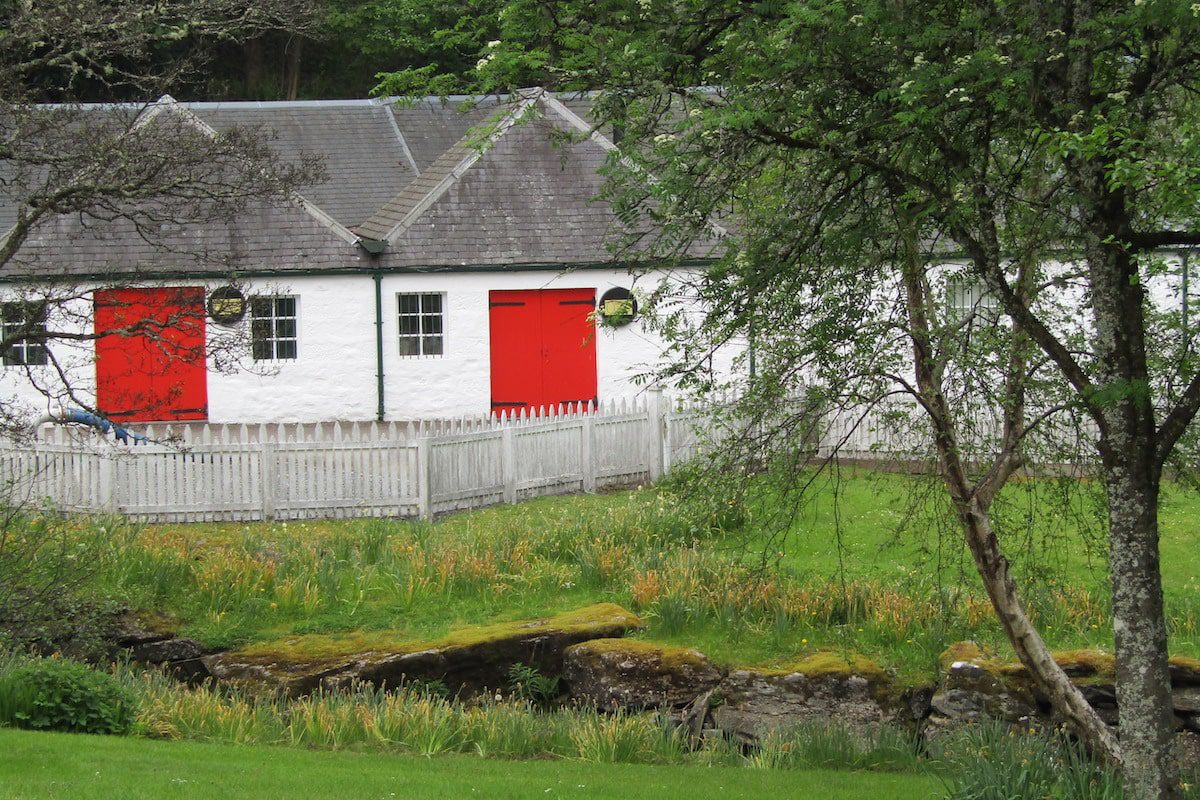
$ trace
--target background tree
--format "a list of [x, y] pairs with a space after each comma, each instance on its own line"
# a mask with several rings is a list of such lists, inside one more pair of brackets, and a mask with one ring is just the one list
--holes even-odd
[[[13, 215], [0, 225], [0, 273], [7, 281], [0, 349], [9, 363], [33, 352], [44, 355], [65, 386], [65, 398], [86, 406], [50, 345], [55, 342], [89, 343], [96, 335], [76, 317], [90, 314], [92, 286], [49, 271], [25, 248], [32, 235], [65, 216], [85, 227], [122, 224], [147, 241], [167, 247], [163, 233], [234, 217], [248, 204], [283, 200], [299, 187], [320, 177], [320, 164], [308, 156], [287, 164], [271, 150], [266, 132], [239, 128], [216, 134], [173, 105], [147, 102], [195, 78], [215, 47], [276, 30], [302, 30], [311, 16], [308, 6], [296, 2], [240, 3], [229, 0], [189, 0], [163, 3], [47, 2], [0, 5], [0, 189], [5, 210]], [[13, 432], [23, 427], [22, 411], [0, 401], [0, 424]], [[190, 251], [179, 255], [204, 261], [210, 270], [224, 264], [223, 254]], [[119, 100], [134, 97], [143, 104], [84, 108], [80, 100]], [[146, 336], [146, 329], [115, 332]], [[137, 274], [119, 282], [138, 282]]]
[[[704, 230], [707, 220], [732, 214], [739, 220], [737, 242], [700, 288], [716, 302], [703, 343], [755, 329], [759, 358], [775, 359], [751, 390], [767, 394], [816, 379], [827, 397], [871, 401], [889, 384], [913, 395], [927, 414], [942, 476], [997, 610], [1020, 656], [1063, 712], [1092, 743], [1123, 763], [1129, 797], [1177, 797], [1158, 545], [1157, 510], [1161, 475], [1200, 407], [1200, 382], [1188, 332], [1153, 307], [1146, 288], [1164, 277], [1159, 248], [1196, 243], [1197, 8], [1186, 2], [913, 3], [888, 1], [772, 3], [657, 0], [595, 4], [517, 0], [502, 10], [499, 42], [479, 51], [475, 74], [456, 77], [467, 88], [502, 91], [537, 77], [555, 88], [603, 88], [596, 115], [624, 126], [626, 170], [615, 169], [614, 199], [664, 222], [665, 237], [643, 245], [667, 255]], [[1091, 425], [1108, 503], [1110, 566], [1121, 729], [1120, 750], [1054, 670], [1035, 631], [1011, 615], [1019, 606], [987, 508], [999, 486], [1031, 457], [1030, 440], [1058, 416]], [[963, 322], [940, 318], [930, 261], [952, 261], [989, 291], [1012, 331], [976, 384], [990, 388], [973, 402], [990, 406], [1002, 432], [988, 460], [967, 459], [960, 412], [950, 399], [972, 383], [952, 371]], [[896, 330], [902, 330], [913, 360], [898, 363]]]

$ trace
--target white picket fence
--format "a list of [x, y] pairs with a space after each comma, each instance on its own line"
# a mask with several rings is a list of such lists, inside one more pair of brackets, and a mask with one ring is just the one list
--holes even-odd
[[703, 409], [665, 399], [659, 391], [649, 391], [635, 399], [557, 413], [504, 420], [482, 417], [413, 422], [276, 424], [256, 425], [158, 424], [137, 427], [152, 443], [124, 446], [84, 427], [47, 426], [32, 446], [0, 442], [0, 473], [17, 501], [48, 504], [72, 512], [116, 512], [137, 520], [159, 522], [229, 521], [370, 516], [431, 518], [440, 513], [545, 495], [594, 490], [656, 480], [673, 464], [691, 457], [702, 444]]

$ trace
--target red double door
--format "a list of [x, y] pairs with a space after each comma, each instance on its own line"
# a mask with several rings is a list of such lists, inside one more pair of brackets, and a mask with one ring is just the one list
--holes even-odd
[[103, 415], [118, 422], [136, 422], [166, 420], [205, 420], [207, 416], [204, 291], [202, 287], [159, 287], [149, 288], [100, 290], [95, 293], [97, 408]]
[[494, 414], [523, 413], [539, 408], [595, 402], [597, 398], [596, 348], [594, 319], [595, 289], [542, 290], [495, 290], [490, 292], [491, 405]]

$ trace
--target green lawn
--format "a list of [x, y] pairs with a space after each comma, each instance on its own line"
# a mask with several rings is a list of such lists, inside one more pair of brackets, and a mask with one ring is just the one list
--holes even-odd
[[279, 748], [154, 741], [132, 738], [39, 733], [0, 729], [0, 798], [15, 800], [46, 798], [81, 800], [123, 800], [127, 798], [248, 800], [266, 798], [385, 800], [392, 798], [461, 800], [465, 798], [613, 798], [652, 797], [658, 800], [713, 798], [807, 798], [833, 800], [885, 796], [890, 800], [936, 797], [941, 786], [936, 779], [924, 775], [843, 772], [823, 770], [767, 770], [746, 768], [603, 765], [561, 761], [502, 762], [462, 756], [432, 758], [349, 753], [312, 752]]

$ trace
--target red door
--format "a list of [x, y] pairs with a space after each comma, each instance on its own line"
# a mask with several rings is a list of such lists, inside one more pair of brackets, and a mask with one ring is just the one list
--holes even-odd
[[595, 307], [595, 289], [563, 289], [559, 290], [498, 290], [490, 292], [490, 341], [492, 410], [498, 415], [527, 411], [543, 407], [595, 402], [597, 393], [595, 327], [591, 314]]
[[164, 287], [160, 288], [103, 290], [95, 292], [97, 407], [102, 414], [117, 421], [202, 420], [207, 418], [204, 291], [201, 287]]

